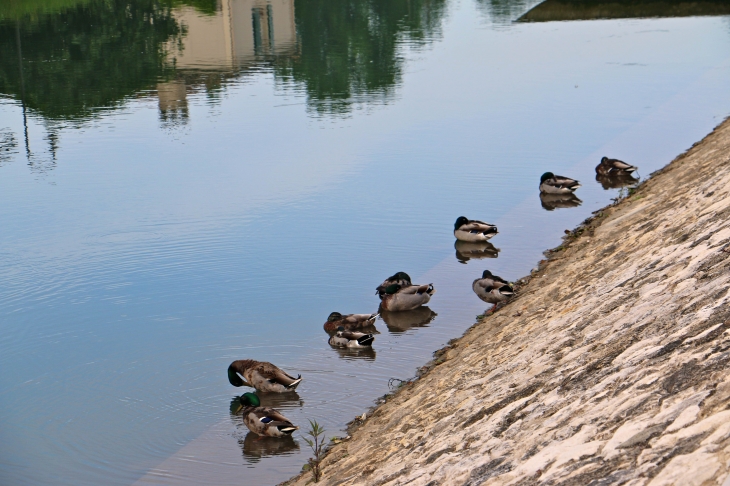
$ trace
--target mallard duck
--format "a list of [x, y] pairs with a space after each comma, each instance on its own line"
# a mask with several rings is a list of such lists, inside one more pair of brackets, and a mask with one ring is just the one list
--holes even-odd
[[488, 242], [466, 242], [457, 240], [454, 245], [456, 252], [456, 257], [459, 262], [464, 264], [471, 259], [497, 258], [500, 250]]
[[631, 165], [617, 159], [611, 159], [607, 157], [603, 157], [595, 169], [597, 174], [605, 175], [622, 174], [629, 174], [637, 170], [637, 167]]
[[350, 314], [344, 316], [338, 312], [332, 312], [328, 318], [324, 325], [324, 330], [329, 333], [337, 331], [339, 327], [343, 327], [347, 331], [373, 326], [377, 318], [378, 314]]
[[549, 211], [559, 208], [570, 208], [580, 206], [582, 202], [574, 193], [566, 194], [552, 194], [540, 193], [541, 204], [543, 208]]
[[235, 387], [246, 386], [252, 387], [261, 392], [265, 392], [282, 393], [295, 390], [302, 380], [301, 375], [295, 378], [286, 373], [276, 366], [268, 362], [257, 361], [253, 360], [236, 360], [229, 365], [228, 372], [228, 376], [229, 382]]
[[291, 421], [284, 416], [278, 411], [272, 408], [265, 407], [261, 407], [259, 397], [253, 393], [245, 393], [239, 399], [243, 410], [242, 414], [244, 423], [250, 431], [262, 436], [275, 437], [286, 437], [291, 435], [298, 427], [292, 424]]
[[562, 176], [556, 175], [551, 172], [546, 172], [541, 176], [539, 190], [544, 193], [555, 194], [569, 194], [575, 191], [579, 187], [582, 185], [576, 180]]
[[383, 310], [392, 311], [405, 311], [414, 309], [429, 302], [430, 298], [435, 293], [434, 284], [402, 286], [398, 284], [391, 284], [386, 288], [381, 300], [381, 306]]
[[471, 220], [461, 215], [456, 221], [454, 227], [454, 235], [457, 240], [468, 242], [483, 242], [488, 240], [498, 233], [497, 226], [477, 220]]
[[373, 334], [368, 334], [356, 331], [346, 331], [344, 327], [340, 326], [335, 334], [330, 337], [328, 343], [333, 346], [352, 348], [370, 347], [374, 339]]
[[505, 280], [498, 276], [493, 275], [489, 270], [485, 270], [480, 278], [474, 280], [472, 287], [476, 295], [483, 301], [494, 305], [493, 310], [495, 309], [497, 304], [505, 301], [515, 294], [511, 285]]
[[412, 285], [411, 278], [407, 273], [403, 272], [398, 272], [390, 277], [384, 280], [376, 289], [376, 293], [381, 299], [385, 293], [385, 288], [390, 285], [397, 284], [403, 287], [407, 286]]

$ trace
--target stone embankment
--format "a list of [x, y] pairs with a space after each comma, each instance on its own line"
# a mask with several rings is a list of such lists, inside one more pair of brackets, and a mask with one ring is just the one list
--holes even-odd
[[[332, 447], [323, 463], [323, 485], [504, 485], [508, 484], [613, 485], [730, 485], [730, 122], [725, 122], [698, 144], [663, 169], [618, 204], [605, 209], [566, 238], [566, 243], [522, 286], [515, 300], [478, 323], [444, 351], [428, 373], [400, 390], [353, 431], [351, 439]], [[312, 479], [307, 472], [290, 482], [302, 486]]]

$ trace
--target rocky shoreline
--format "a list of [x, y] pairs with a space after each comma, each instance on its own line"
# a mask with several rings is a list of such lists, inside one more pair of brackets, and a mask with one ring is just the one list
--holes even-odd
[[[382, 404], [351, 424], [351, 439], [332, 445], [323, 462], [323, 485], [476, 485], [480, 484], [641, 485], [730, 485], [730, 179], [730, 121], [726, 121], [700, 142], [613, 205], [603, 209], [565, 237], [564, 244], [551, 251], [535, 272], [519, 282], [519, 293], [508, 305], [485, 317], [435, 355], [434, 360], [421, 370], [419, 379], [404, 384]], [[312, 480], [307, 472], [283, 484], [304, 485]]]

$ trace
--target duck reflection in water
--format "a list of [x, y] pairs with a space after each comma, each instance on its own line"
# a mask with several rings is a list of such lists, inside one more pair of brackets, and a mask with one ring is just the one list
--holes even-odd
[[610, 174], [606, 175], [600, 174], [596, 174], [596, 181], [600, 183], [604, 190], [615, 189], [637, 185], [640, 179], [634, 177], [631, 173], [620, 173], [618, 174]]
[[243, 440], [239, 439], [238, 442], [242, 449], [243, 455], [249, 462], [257, 462], [261, 458], [298, 452], [300, 448], [298, 442], [291, 436], [281, 438], [267, 437], [261, 437], [254, 433], [249, 431]]
[[454, 246], [456, 254], [456, 258], [459, 262], [464, 264], [471, 259], [497, 258], [500, 250], [490, 243], [488, 242], [468, 242], [456, 240]]
[[553, 194], [541, 193], [540, 196], [541, 205], [545, 210], [550, 211], [561, 208], [571, 208], [580, 206], [583, 201], [573, 194]]
[[340, 358], [348, 360], [353, 359], [360, 359], [368, 361], [374, 361], [376, 357], [376, 353], [375, 349], [371, 347], [353, 348], [344, 347], [330, 346], [330, 348], [336, 351]]
[[422, 306], [413, 310], [409, 311], [394, 312], [386, 311], [381, 311], [381, 317], [385, 322], [388, 328], [391, 333], [401, 333], [415, 327], [425, 327], [438, 315], [427, 306]]

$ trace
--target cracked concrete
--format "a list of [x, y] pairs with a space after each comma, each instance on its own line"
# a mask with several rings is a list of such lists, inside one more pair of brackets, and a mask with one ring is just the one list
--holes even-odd
[[[322, 485], [522, 485], [533, 484], [578, 485], [730, 485], [730, 238], [730, 122], [726, 122], [618, 204], [605, 209], [583, 227], [576, 230], [506, 306], [482, 320], [440, 355], [437, 365], [422, 378], [406, 386], [379, 408], [353, 433], [351, 439], [332, 447], [324, 461]], [[307, 472], [289, 483], [303, 485], [312, 479]]]

